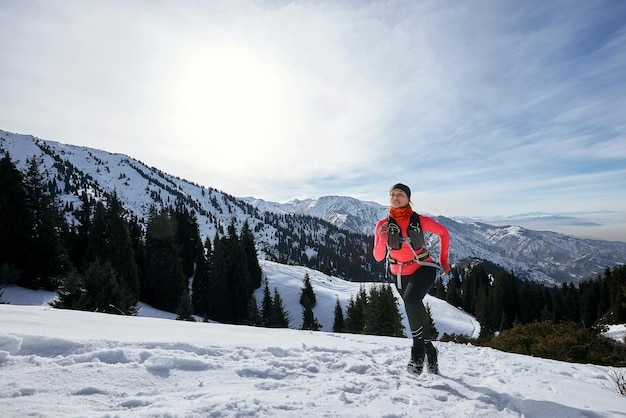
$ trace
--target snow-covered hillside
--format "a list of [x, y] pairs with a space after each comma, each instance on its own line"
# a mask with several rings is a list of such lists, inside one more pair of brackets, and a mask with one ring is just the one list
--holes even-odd
[[[449, 343], [435, 342], [440, 356], [441, 375], [409, 376], [405, 370], [411, 343], [409, 339], [241, 326], [170, 320], [172, 316], [143, 305], [138, 317], [53, 309], [46, 305], [54, 293], [8, 287], [2, 298], [11, 305], [0, 305], [2, 324], [0, 331], [0, 397], [2, 401], [2, 416], [75, 417], [303, 417], [422, 417], [626, 417], [626, 397], [617, 393], [608, 367], [567, 363], [500, 352], [492, 349]], [[318, 301], [315, 314], [324, 325], [330, 320], [325, 312], [338, 296], [342, 300], [358, 289], [358, 284], [321, 276], [311, 270], [263, 262], [270, 287], [278, 286], [288, 312], [301, 312], [292, 295], [298, 293], [305, 272], [309, 273]], [[455, 308], [429, 298], [437, 327], [453, 332], [474, 333], [477, 325], [472, 318]]]
[[[316, 304], [313, 309], [315, 316], [322, 327], [322, 331], [332, 331], [335, 304], [339, 300], [345, 315], [350, 298], [355, 298], [361, 287], [365, 285], [366, 291], [371, 286], [381, 285], [377, 283], [365, 283], [351, 282], [335, 277], [326, 275], [315, 270], [300, 266], [292, 266], [276, 263], [270, 261], [260, 260], [260, 264], [271, 291], [275, 288], [279, 291], [290, 318], [290, 328], [299, 329], [302, 324], [302, 307], [299, 302], [305, 275], [308, 275], [316, 297]], [[480, 330], [480, 325], [474, 317], [440, 299], [427, 295], [424, 302], [430, 306], [434, 322], [440, 337], [445, 333], [452, 334], [461, 334], [473, 337], [478, 337]], [[47, 305], [57, 295], [53, 292], [30, 290], [12, 286], [4, 289], [3, 301], [13, 304], [24, 305]], [[144, 316], [175, 319], [177, 314], [158, 311], [140, 301], [138, 316]], [[263, 286], [255, 290], [255, 297], [259, 305], [263, 297]], [[399, 312], [404, 312], [401, 298], [397, 291], [392, 287], [399, 304]], [[403, 316], [406, 335], [410, 335], [406, 314]]]
[[[122, 154], [115, 154], [100, 150], [63, 144], [52, 141], [46, 141], [28, 136], [0, 131], [0, 148], [9, 151], [11, 158], [21, 170], [25, 170], [27, 159], [36, 156], [40, 159], [40, 170], [50, 178], [54, 178], [63, 192], [58, 196], [63, 203], [71, 203], [79, 208], [81, 195], [64, 191], [65, 182], [60, 180], [67, 174], [72, 186], [79, 188], [78, 192], [85, 191], [99, 200], [103, 198], [102, 194], [115, 191], [126, 209], [138, 215], [141, 219], [145, 219], [151, 206], [159, 203], [160, 200], [174, 204], [178, 195], [182, 195], [189, 204], [196, 205], [195, 210], [204, 214], [211, 212], [212, 198], [227, 206], [223, 194], [215, 190], [190, 183], [160, 171]], [[200, 225], [203, 236], [214, 236], [216, 224], [205, 219]], [[229, 219], [228, 214], [220, 217], [227, 223]]]

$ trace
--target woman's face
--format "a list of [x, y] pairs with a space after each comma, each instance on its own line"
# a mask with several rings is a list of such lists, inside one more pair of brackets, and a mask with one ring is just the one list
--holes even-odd
[[409, 205], [409, 199], [405, 192], [400, 189], [392, 189], [390, 193], [390, 203], [391, 207], [397, 208], [401, 208]]

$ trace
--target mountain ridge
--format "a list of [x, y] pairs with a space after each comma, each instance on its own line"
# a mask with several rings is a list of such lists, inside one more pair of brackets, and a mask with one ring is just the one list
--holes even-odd
[[[40, 139], [32, 136], [0, 131], [0, 151], [8, 152], [19, 169], [24, 169], [27, 158], [36, 156], [46, 177], [52, 180], [58, 190], [57, 196], [66, 207], [80, 204], [79, 194], [84, 190], [96, 199], [103, 199], [115, 191], [127, 210], [146, 220], [150, 206], [183, 204], [197, 213], [201, 236], [212, 238], [223, 231], [233, 219], [239, 228], [247, 220], [255, 234], [260, 258], [277, 259], [284, 257], [291, 263], [317, 268], [329, 261], [330, 254], [323, 262], [320, 244], [335, 243], [336, 257], [354, 257], [348, 264], [358, 263], [375, 275], [382, 273], [382, 266], [376, 264], [366, 252], [372, 236], [374, 223], [385, 215], [387, 208], [374, 202], [365, 202], [346, 196], [327, 196], [316, 199], [293, 200], [282, 204], [249, 197], [238, 198], [210, 187], [201, 186], [151, 167], [127, 155]], [[452, 239], [450, 252], [452, 261], [468, 258], [486, 259], [514, 272], [520, 277], [555, 284], [567, 281], [577, 282], [602, 273], [606, 268], [625, 261], [626, 243], [578, 238], [548, 231], [536, 231], [517, 226], [497, 226], [473, 220], [433, 216], [450, 230]], [[438, 246], [436, 239], [428, 238], [435, 253]], [[357, 252], [345, 250], [347, 241], [353, 249], [359, 247]], [[65, 216], [72, 218], [69, 210]]]

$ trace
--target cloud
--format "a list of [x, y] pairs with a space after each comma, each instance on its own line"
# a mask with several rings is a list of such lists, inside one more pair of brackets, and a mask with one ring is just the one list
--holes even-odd
[[0, 37], [0, 125], [5, 129], [130, 155], [178, 176], [237, 195], [281, 201], [335, 194], [387, 203], [388, 187], [399, 180], [411, 185], [428, 212], [448, 214], [503, 214], [568, 208], [615, 209], [626, 204], [624, 196], [626, 80], [622, 70], [626, 61], [626, 4], [612, 2], [528, 1], [512, 5], [489, 0], [466, 3], [447, 1], [370, 1], [366, 2], [272, 1], [151, 2], [141, 0], [101, 2], [5, 2], [0, 5], [0, 23], [8, 36]]

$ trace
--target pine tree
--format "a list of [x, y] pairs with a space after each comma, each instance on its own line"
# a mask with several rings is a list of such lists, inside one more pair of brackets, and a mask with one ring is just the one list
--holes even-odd
[[43, 176], [39, 169], [39, 162], [33, 157], [27, 160], [27, 172], [25, 176], [25, 185], [27, 210], [30, 215], [31, 224], [28, 245], [28, 262], [23, 279], [20, 284], [23, 286], [36, 289], [40, 288], [48, 290], [55, 290], [60, 281], [60, 277], [64, 273], [67, 262], [66, 252], [58, 232], [62, 217], [58, 206], [47, 190], [47, 186]]
[[431, 341], [432, 340], [436, 340], [438, 337], [439, 333], [434, 322], [431, 309], [430, 304], [426, 304], [426, 309], [428, 320], [429, 333]]
[[117, 274], [109, 261], [103, 262], [97, 259], [90, 263], [85, 273], [83, 282], [84, 284], [84, 292], [79, 302], [80, 309], [108, 313], [130, 315], [134, 315], [137, 311], [134, 297], [126, 283], [118, 278]]
[[261, 315], [260, 315], [256, 299], [254, 295], [251, 295], [248, 304], [248, 312], [246, 324], [254, 326], [258, 326], [262, 325]]
[[351, 296], [348, 301], [344, 323], [345, 332], [356, 334], [361, 333], [363, 328], [362, 323], [359, 322], [359, 313], [357, 310], [357, 304], [355, 298]]
[[622, 323], [626, 322], [626, 266], [620, 265], [615, 267], [614, 266], [613, 275], [617, 283], [616, 287], [617, 287], [616, 291], [619, 295], [614, 299], [615, 307], [615, 317], [614, 319], [615, 323]]
[[205, 247], [201, 245], [196, 249], [195, 268], [192, 284], [192, 304], [195, 313], [200, 316], [207, 317], [210, 311], [210, 286], [209, 263], [207, 255], [211, 250], [210, 240], [207, 239], [206, 242], [209, 247], [207, 251], [205, 251]]
[[187, 284], [183, 274], [180, 251], [176, 237], [175, 224], [165, 209], [152, 216], [147, 225], [146, 244], [146, 251], [147, 261], [146, 272], [145, 297], [144, 301], [156, 308], [170, 312], [174, 312], [179, 303], [182, 292], [187, 291]]
[[4, 286], [14, 284], [18, 281], [19, 277], [19, 270], [12, 265], [7, 264], [9, 263], [5, 263], [0, 266], [0, 288]]
[[217, 233], [214, 238], [213, 250], [208, 262], [209, 266], [209, 292], [207, 301], [209, 310], [208, 317], [219, 322], [229, 323], [233, 322], [232, 308], [230, 290], [227, 281], [228, 280], [226, 258], [226, 251], [223, 237], [222, 239]]
[[316, 297], [313, 289], [311, 283], [308, 272], [304, 274], [303, 287], [301, 288], [300, 303], [303, 307], [306, 299], [310, 303], [312, 309], [316, 304]]
[[311, 279], [308, 272], [304, 274], [304, 279], [300, 293], [300, 305], [302, 305], [302, 329], [315, 331], [319, 331], [322, 327], [315, 316], [313, 309], [317, 301], [315, 298], [315, 293], [311, 284]]
[[181, 260], [184, 277], [191, 282], [192, 302], [193, 310], [196, 314], [206, 317], [209, 315], [210, 306], [209, 299], [209, 273], [208, 262], [201, 236], [197, 218], [195, 212], [190, 212], [184, 205], [180, 204], [171, 212], [171, 216], [176, 226], [176, 233], [179, 247], [181, 250]]
[[105, 260], [109, 260], [120, 278], [128, 287], [137, 301], [140, 290], [140, 284], [133, 246], [129, 235], [128, 224], [124, 218], [124, 209], [115, 190], [108, 200], [106, 217], [107, 233], [109, 239], [106, 253], [108, 256]]
[[266, 279], [263, 281], [265, 282], [263, 292], [263, 296], [260, 315], [261, 315], [261, 322], [263, 326], [268, 327], [270, 326], [271, 319], [273, 315], [273, 301], [271, 293], [269, 287], [268, 280]]
[[346, 332], [358, 334], [362, 333], [365, 325], [365, 308], [367, 304], [367, 293], [364, 287], [362, 285], [355, 299], [350, 297], [347, 309], [345, 321]]
[[95, 205], [92, 219], [88, 235], [86, 254], [85, 254], [83, 270], [85, 270], [90, 263], [101, 257], [108, 257], [107, 242], [107, 238], [108, 234], [107, 229], [106, 208], [103, 202], [98, 201]]
[[398, 309], [397, 301], [388, 283], [383, 285], [371, 287], [364, 312], [365, 321], [363, 331], [366, 334], [388, 336], [404, 336], [404, 332], [402, 324], [402, 317]]
[[247, 220], [246, 220], [243, 225], [240, 236], [241, 245], [244, 251], [252, 285], [252, 289], [257, 289], [261, 286], [262, 278], [262, 270], [259, 264], [254, 235]]
[[67, 275], [63, 280], [61, 285], [57, 291], [57, 296], [52, 305], [53, 307], [58, 308], [76, 309], [77, 310], [82, 309], [81, 304], [84, 292], [84, 283], [80, 273], [78, 272], [76, 268], [71, 267]]
[[438, 298], [442, 300], [446, 300], [446, 288], [443, 282], [443, 278], [441, 276], [437, 278], [437, 279], [434, 286], [431, 288], [433, 296]]
[[179, 303], [175, 311], [177, 315], [176, 320], [182, 320], [186, 321], [195, 322], [193, 315], [193, 309], [190, 296], [188, 291], [182, 291], [180, 298]]
[[626, 284], [626, 277], [623, 266], [617, 266], [611, 271], [608, 267], [605, 271], [605, 280], [608, 285], [610, 297], [609, 303], [612, 314], [611, 322], [616, 323], [623, 323], [626, 319], [626, 299], [623, 294], [622, 290]]
[[[625, 302], [624, 303], [622, 306], [625, 310], [626, 308], [626, 271], [624, 268], [624, 266], [622, 266], [621, 269], [622, 278], [623, 276], [625, 281], [624, 284], [621, 290], [622, 296]], [[626, 336], [624, 336], [624, 343], [626, 343]]]
[[337, 297], [335, 306], [334, 313], [333, 332], [344, 332], [345, 330], [345, 326], [343, 312], [341, 304], [338, 297]]
[[598, 310], [597, 310], [600, 297], [599, 284], [597, 281], [584, 281], [579, 284], [580, 298], [580, 313], [581, 321], [584, 327], [590, 328], [598, 318]]
[[562, 283], [561, 287], [555, 289], [554, 307], [552, 321], [554, 323], [558, 323], [567, 320], [573, 321], [577, 323], [580, 320], [579, 315], [580, 314], [578, 296], [577, 291], [573, 283]]
[[448, 281], [446, 291], [445, 300], [451, 305], [459, 308], [462, 304], [461, 290], [461, 283], [458, 274], [458, 272], [454, 272]]
[[84, 260], [89, 264], [97, 258], [102, 262], [106, 261], [110, 262], [119, 279], [125, 283], [136, 303], [139, 299], [140, 291], [140, 282], [133, 244], [130, 237], [128, 223], [124, 218], [124, 208], [115, 191], [109, 196], [106, 208], [101, 201], [96, 204], [93, 221], [90, 228]]
[[611, 309], [610, 304], [611, 292], [610, 294], [609, 284], [598, 275], [597, 280], [599, 291], [599, 298], [597, 302], [597, 314], [598, 318], [603, 316]]
[[270, 319], [270, 327], [275, 328], [289, 328], [289, 316], [285, 309], [283, 301], [277, 288], [274, 288], [274, 293], [272, 307], [272, 313]]
[[196, 214], [190, 212], [185, 205], [177, 205], [176, 209], [171, 211], [171, 217], [176, 227], [176, 234], [181, 253], [181, 260], [184, 277], [189, 280], [194, 274], [195, 268], [195, 264], [199, 250], [202, 245]]
[[[511, 328], [519, 310], [519, 296], [515, 277], [511, 272], [510, 274], [503, 271], [499, 271], [494, 274], [494, 281], [491, 289], [492, 297], [490, 297], [492, 310], [492, 321], [499, 331]], [[496, 325], [496, 320], [499, 323]]]
[[302, 312], [303, 323], [301, 327], [302, 330], [311, 330], [316, 331], [321, 330], [322, 326], [314, 315], [313, 306], [309, 298], [305, 296], [305, 298], [301, 303], [303, 307]]
[[525, 279], [521, 284], [519, 290], [519, 299], [524, 303], [520, 303], [519, 316], [520, 322], [523, 324], [527, 324], [539, 320], [541, 317], [541, 313], [545, 303], [543, 297], [543, 293], [539, 284]]
[[492, 305], [490, 303], [489, 294], [485, 291], [481, 290], [475, 297], [475, 314], [476, 318], [481, 325], [481, 333], [488, 335], [498, 330], [499, 322], [499, 316], [494, 320]]
[[140, 286], [140, 295], [141, 293], [141, 285], [145, 280], [146, 257], [145, 242], [145, 234], [139, 220], [136, 215], [131, 215], [128, 220], [128, 233], [135, 257], [135, 264], [137, 268], [137, 275]]
[[232, 318], [231, 322], [236, 323], [244, 323], [247, 318], [247, 304], [250, 296], [253, 292], [252, 283], [246, 256], [242, 247], [240, 239], [235, 226], [235, 221], [233, 217], [227, 229], [227, 235], [224, 241], [226, 250], [227, 274], [231, 295]]
[[5, 279], [17, 281], [23, 271], [27, 269], [28, 261], [28, 251], [30, 224], [28, 213], [25, 187], [22, 175], [10, 158], [8, 152], [0, 161], [0, 235], [0, 266], [5, 272], [13, 271], [11, 275], [7, 275]]
[[78, 222], [71, 244], [68, 249], [70, 256], [70, 260], [75, 267], [80, 272], [84, 272], [86, 263], [85, 259], [88, 245], [89, 235], [91, 224], [92, 203], [84, 189], [80, 196], [81, 204], [80, 209], [76, 210], [74, 214]]

